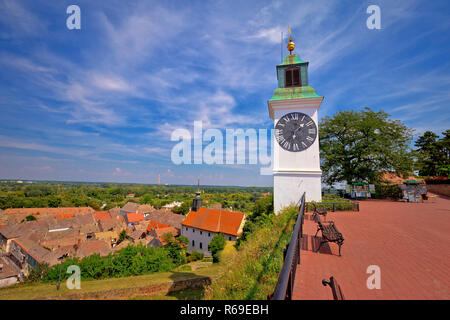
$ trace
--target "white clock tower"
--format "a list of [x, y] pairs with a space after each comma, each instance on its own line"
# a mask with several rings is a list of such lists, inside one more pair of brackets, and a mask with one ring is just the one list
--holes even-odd
[[306, 191], [306, 201], [321, 202], [321, 179], [322, 173], [320, 166], [318, 124], [318, 110], [324, 97], [318, 95], [312, 87], [308, 85], [308, 62], [302, 61], [298, 55], [292, 53], [295, 46], [289, 37], [288, 49], [290, 53], [277, 68], [278, 87], [268, 102], [269, 113], [274, 122], [275, 129], [273, 174], [274, 178], [274, 209], [276, 214], [284, 207], [298, 203], [302, 194]]

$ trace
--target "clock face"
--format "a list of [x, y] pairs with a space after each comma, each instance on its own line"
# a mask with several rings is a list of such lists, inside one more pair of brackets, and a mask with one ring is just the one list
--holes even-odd
[[317, 136], [317, 127], [314, 121], [308, 115], [297, 112], [289, 113], [280, 118], [275, 127], [275, 137], [281, 147], [286, 150], [292, 152], [297, 152], [305, 150], [313, 144]]

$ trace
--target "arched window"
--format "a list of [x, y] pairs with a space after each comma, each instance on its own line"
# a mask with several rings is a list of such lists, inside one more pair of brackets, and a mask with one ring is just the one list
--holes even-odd
[[301, 82], [300, 73], [300, 69], [298, 68], [290, 68], [285, 71], [285, 87], [287, 87], [300, 86]]

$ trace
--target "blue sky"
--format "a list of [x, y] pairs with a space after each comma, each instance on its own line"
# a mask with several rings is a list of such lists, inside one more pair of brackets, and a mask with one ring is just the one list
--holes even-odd
[[[155, 183], [160, 172], [162, 184], [195, 184], [199, 177], [202, 184], [215, 185], [271, 186], [273, 177], [260, 175], [259, 165], [173, 165], [169, 154], [176, 142], [170, 141], [171, 132], [178, 127], [192, 131], [194, 120], [202, 120], [205, 128], [270, 128], [272, 124], [268, 114], [267, 102], [276, 87], [275, 66], [280, 63], [280, 33], [290, 25], [295, 35], [297, 54], [309, 63], [309, 82], [325, 99], [319, 111], [319, 117], [333, 114], [339, 110], [359, 110], [366, 106], [387, 112], [416, 131], [416, 135], [428, 130], [438, 133], [448, 129], [450, 90], [450, 3], [446, 1], [255, 1], [74, 1], [0, 0], [0, 179], [29, 179]], [[380, 5], [382, 30], [368, 30], [366, 8], [371, 4]], [[81, 7], [81, 30], [68, 30], [66, 9], [71, 3]]]

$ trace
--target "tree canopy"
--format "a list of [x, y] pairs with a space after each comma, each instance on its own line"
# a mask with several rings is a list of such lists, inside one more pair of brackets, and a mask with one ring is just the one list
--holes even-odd
[[448, 168], [450, 164], [450, 130], [446, 130], [443, 134], [443, 137], [439, 139], [438, 135], [430, 131], [426, 131], [422, 136], [419, 136], [415, 143], [417, 160], [415, 166], [419, 171], [419, 175], [424, 176], [433, 176], [444, 175], [448, 176]]
[[382, 111], [376, 112], [367, 107], [360, 111], [340, 111], [332, 117], [326, 116], [320, 123], [320, 147], [321, 165], [324, 176], [324, 182], [331, 184], [335, 182], [344, 181], [351, 183], [359, 181], [374, 183], [379, 180], [379, 173], [385, 171], [394, 171], [399, 174], [409, 174], [412, 169], [412, 158], [409, 146], [412, 139], [412, 130], [407, 127], [397, 120], [389, 119], [390, 115]]

